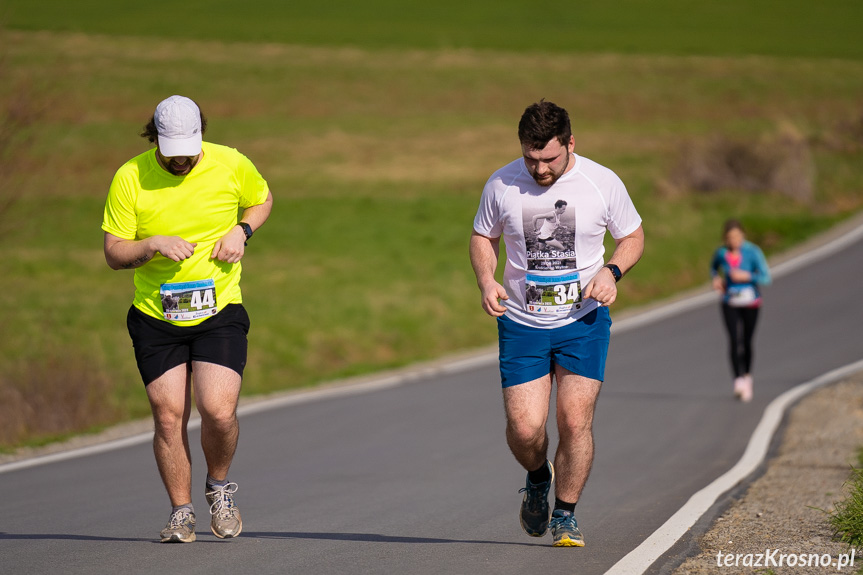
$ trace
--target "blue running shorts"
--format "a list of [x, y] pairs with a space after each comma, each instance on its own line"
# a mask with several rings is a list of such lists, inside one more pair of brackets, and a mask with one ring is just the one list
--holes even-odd
[[502, 387], [508, 387], [532, 381], [553, 372], [554, 366], [558, 365], [577, 375], [603, 381], [610, 336], [611, 318], [607, 307], [599, 307], [573, 323], [557, 328], [545, 329], [526, 326], [510, 319], [505, 315], [498, 318], [500, 372]]

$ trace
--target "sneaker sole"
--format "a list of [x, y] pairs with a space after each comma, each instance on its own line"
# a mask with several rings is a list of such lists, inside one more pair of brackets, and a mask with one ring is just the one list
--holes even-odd
[[221, 535], [217, 533], [215, 529], [211, 528], [212, 533], [217, 537], [221, 539], [225, 539], [234, 538], [238, 536], [242, 533], [242, 524], [241, 524], [238, 531], [236, 533], [232, 534]]
[[162, 543], [190, 543], [196, 541], [196, 536], [193, 532], [188, 538], [184, 539], [177, 534], [173, 534], [169, 537], [160, 539]]
[[576, 541], [568, 538], [553, 542], [553, 547], [584, 547], [585, 545], [583, 541]]

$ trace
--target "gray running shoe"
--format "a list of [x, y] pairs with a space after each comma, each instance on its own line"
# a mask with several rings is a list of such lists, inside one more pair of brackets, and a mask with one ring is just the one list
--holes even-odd
[[242, 521], [240, 513], [234, 502], [233, 495], [238, 489], [237, 483], [228, 483], [222, 487], [213, 487], [211, 491], [206, 491], [206, 498], [210, 505], [211, 523], [211, 530], [218, 538], [231, 538], [240, 535], [242, 528]]
[[188, 508], [181, 508], [172, 514], [166, 527], [160, 532], [161, 542], [166, 543], [185, 543], [194, 542], [196, 539], [195, 531], [196, 521], [194, 513]]
[[585, 545], [584, 538], [579, 529], [574, 514], [568, 511], [558, 510], [554, 510], [549, 526], [553, 536], [553, 546], [558, 547], [582, 547]]

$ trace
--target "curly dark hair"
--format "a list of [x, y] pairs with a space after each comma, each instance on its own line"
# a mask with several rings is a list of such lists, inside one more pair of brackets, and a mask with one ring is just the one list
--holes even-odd
[[[140, 133], [140, 136], [146, 139], [151, 143], [157, 143], [158, 131], [156, 127], [154, 117], [151, 117], [145, 126], [143, 132]], [[204, 114], [199, 107], [201, 122], [201, 131], [202, 137], [205, 133], [207, 128], [207, 120]]]
[[552, 138], [556, 138], [559, 143], [564, 146], [568, 145], [572, 136], [570, 120], [567, 111], [553, 103], [542, 99], [541, 101], [533, 104], [525, 109], [518, 126], [518, 135], [520, 143], [533, 150], [542, 150]]

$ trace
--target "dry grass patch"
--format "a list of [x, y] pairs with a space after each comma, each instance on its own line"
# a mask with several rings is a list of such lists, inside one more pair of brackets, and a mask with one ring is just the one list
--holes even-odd
[[[377, 132], [349, 132], [339, 129], [333, 129], [296, 138], [259, 138], [243, 146], [243, 151], [249, 156], [269, 165], [266, 177], [275, 179], [310, 178], [343, 183], [428, 183], [483, 182], [493, 170], [518, 156], [518, 141], [514, 130], [495, 125], [473, 127], [450, 131], [436, 130], [425, 130], [421, 133], [407, 132], [389, 127]], [[291, 196], [304, 195], [303, 190], [289, 190]], [[276, 158], [283, 158], [281, 163], [276, 162]]]
[[70, 353], [65, 356], [49, 356], [37, 361], [19, 361], [12, 370], [0, 376], [0, 446], [10, 446], [42, 438], [48, 440], [67, 434], [119, 421], [121, 413], [113, 398], [113, 384], [108, 376], [91, 362]]
[[817, 144], [822, 145], [828, 149], [845, 153], [856, 153], [863, 149], [863, 111], [856, 114], [843, 118], [836, 122], [832, 129], [826, 131], [814, 139]]
[[660, 182], [660, 191], [667, 197], [677, 197], [690, 191], [709, 192], [724, 190], [740, 190], [752, 192], [763, 192], [774, 191], [802, 203], [811, 202], [814, 196], [815, 176], [815, 166], [807, 139], [800, 131], [791, 124], [785, 123], [780, 125], [774, 134], [764, 135], [753, 141], [734, 139], [720, 135], [688, 143], [682, 146], [676, 163], [667, 179]]

